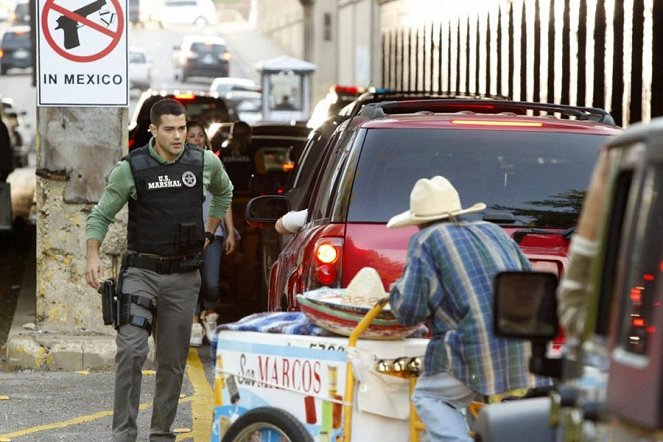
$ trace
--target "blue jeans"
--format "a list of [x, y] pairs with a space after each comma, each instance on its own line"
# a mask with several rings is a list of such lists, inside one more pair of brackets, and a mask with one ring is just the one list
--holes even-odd
[[198, 305], [196, 313], [198, 313], [201, 304], [203, 309], [216, 309], [220, 304], [220, 270], [222, 254], [223, 254], [224, 240], [224, 236], [215, 236], [215, 240], [210, 243], [205, 249], [203, 253], [203, 265], [201, 269], [201, 285]]
[[412, 399], [419, 415], [426, 427], [428, 437], [431, 442], [472, 442], [464, 413], [465, 409], [473, 400], [475, 393], [459, 380], [450, 374], [443, 373], [419, 377]]

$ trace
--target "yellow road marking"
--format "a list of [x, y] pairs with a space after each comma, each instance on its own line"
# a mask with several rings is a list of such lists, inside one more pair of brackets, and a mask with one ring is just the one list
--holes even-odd
[[[81, 424], [107, 417], [112, 416], [112, 411], [104, 411], [78, 417], [64, 421], [36, 426], [10, 433], [0, 434], [0, 437], [10, 438], [13, 437], [19, 437], [43, 431], [60, 428], [64, 428], [69, 426]], [[139, 409], [143, 410], [151, 407], [151, 404], [141, 404]]]
[[190, 348], [186, 371], [194, 391], [192, 399], [192, 415], [193, 427], [192, 432], [178, 435], [176, 441], [182, 441], [189, 440], [202, 441], [209, 440], [211, 435], [213, 402], [213, 391], [206, 377], [203, 365], [195, 348]]
[[[190, 349], [186, 372], [194, 389], [193, 396], [180, 399], [179, 404], [192, 402], [192, 410], [193, 432], [177, 435], [177, 441], [194, 440], [209, 440], [211, 434], [213, 394], [204, 372], [204, 368], [196, 349]], [[0, 434], [0, 440], [20, 437], [40, 432], [77, 425], [112, 416], [112, 411], [108, 410], [82, 416], [59, 422], [35, 426], [4, 434]], [[144, 410], [151, 407], [151, 403], [144, 403], [139, 405], [139, 410]]]

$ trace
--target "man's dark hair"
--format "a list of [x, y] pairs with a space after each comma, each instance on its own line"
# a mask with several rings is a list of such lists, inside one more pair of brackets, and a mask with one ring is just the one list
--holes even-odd
[[164, 115], [172, 115], [177, 116], [185, 114], [185, 109], [183, 105], [178, 101], [170, 98], [163, 98], [152, 105], [150, 112], [150, 123], [158, 127], [161, 122], [161, 117]]

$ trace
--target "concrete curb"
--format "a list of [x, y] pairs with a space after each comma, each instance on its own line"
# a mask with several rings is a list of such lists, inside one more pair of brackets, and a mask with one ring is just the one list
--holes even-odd
[[[92, 335], [88, 336], [76, 335], [48, 334], [35, 329], [36, 317], [36, 265], [35, 252], [33, 251], [24, 274], [12, 323], [8, 336], [6, 347], [6, 366], [12, 370], [30, 369], [37, 370], [59, 370], [68, 371], [91, 370], [113, 370], [115, 365], [114, 359], [116, 350], [115, 335]], [[145, 369], [153, 368], [153, 345], [150, 337], [151, 350], [145, 365]]]

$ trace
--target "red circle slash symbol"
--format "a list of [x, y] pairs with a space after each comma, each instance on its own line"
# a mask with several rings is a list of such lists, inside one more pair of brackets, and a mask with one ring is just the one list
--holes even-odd
[[[115, 31], [88, 19], [87, 15], [97, 11], [106, 5], [107, 0], [93, 0], [81, 7], [73, 11], [56, 4], [54, 0], [46, 0], [41, 16], [41, 23], [45, 38], [54, 51], [66, 59], [77, 62], [93, 62], [101, 59], [108, 54], [116, 47], [122, 36], [124, 29], [124, 15], [118, 0], [109, 0], [115, 10], [117, 27]], [[100, 51], [87, 55], [77, 55], [67, 51], [82, 45], [78, 39], [78, 33], [77, 29], [84, 25], [109, 37], [109, 43]], [[53, 29], [62, 31], [64, 37], [62, 47], [55, 40], [48, 25], [48, 18], [50, 13], [60, 14], [56, 20], [57, 26]]]

